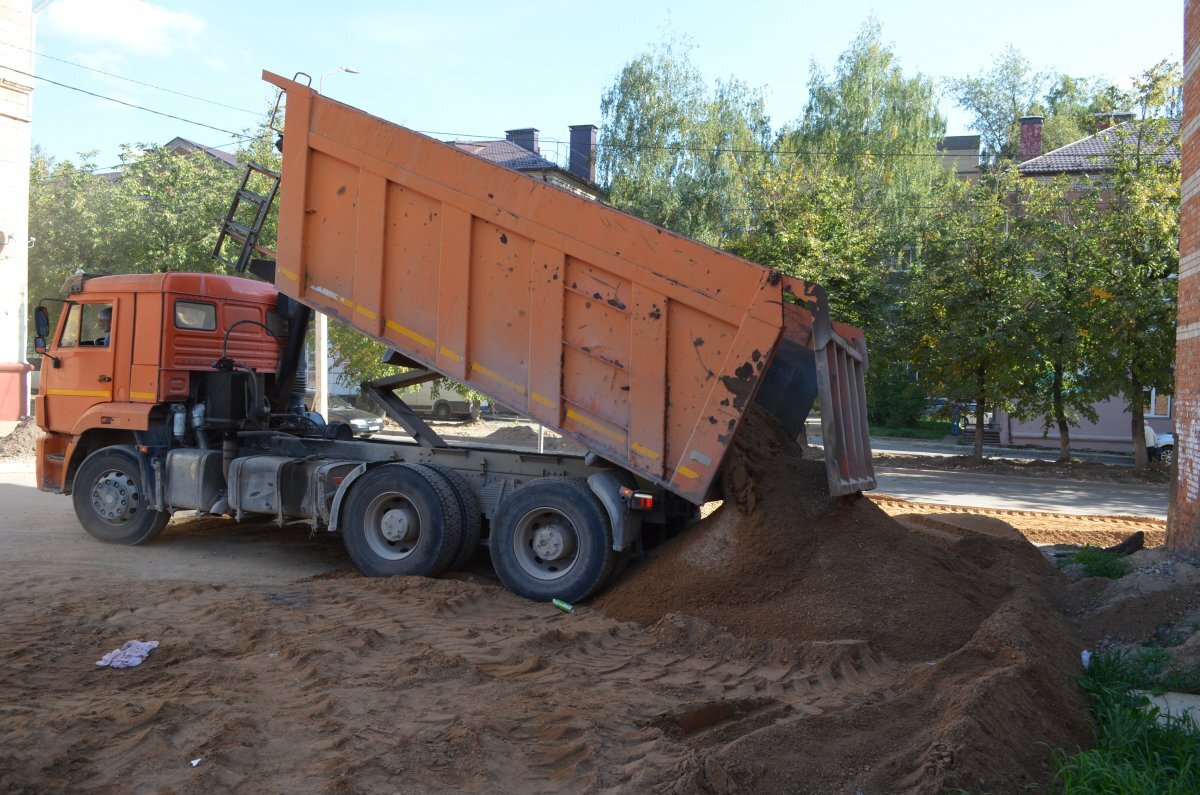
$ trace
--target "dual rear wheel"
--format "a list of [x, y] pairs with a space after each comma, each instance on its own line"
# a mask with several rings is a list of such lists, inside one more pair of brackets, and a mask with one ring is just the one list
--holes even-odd
[[[347, 550], [354, 564], [367, 576], [417, 575], [433, 577], [467, 564], [482, 536], [481, 510], [474, 492], [461, 474], [441, 466], [417, 464], [388, 464], [369, 471], [354, 483], [345, 506], [343, 533]], [[571, 602], [583, 600], [603, 586], [612, 574], [619, 555], [613, 550], [611, 526], [606, 511], [582, 478], [553, 477], [530, 481], [503, 501], [492, 518], [490, 544], [492, 563], [501, 581], [513, 593], [540, 602], [556, 598]]]

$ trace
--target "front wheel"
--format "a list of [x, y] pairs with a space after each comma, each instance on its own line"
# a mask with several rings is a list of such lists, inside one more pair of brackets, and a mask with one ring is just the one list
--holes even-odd
[[140, 544], [154, 537], [164, 529], [170, 518], [170, 513], [154, 510], [138, 461], [133, 453], [110, 447], [96, 451], [87, 457], [78, 470], [73, 487], [74, 508], [81, 524], [90, 535], [105, 543], [128, 545]]
[[1168, 467], [1171, 465], [1173, 457], [1173, 446], [1165, 446], [1160, 449], [1159, 459], [1164, 465]]
[[617, 559], [617, 553], [613, 550], [611, 526], [604, 508], [582, 479], [557, 477], [535, 480], [522, 487], [501, 503], [492, 519], [490, 548], [495, 571], [507, 588], [515, 594], [537, 601], [549, 601], [556, 598], [571, 602], [585, 599], [608, 581]]

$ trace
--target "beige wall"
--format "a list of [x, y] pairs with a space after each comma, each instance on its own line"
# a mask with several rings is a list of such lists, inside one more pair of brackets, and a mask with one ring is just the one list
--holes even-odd
[[[1126, 410], [1123, 399], [1115, 398], [1095, 405], [1099, 420], [1095, 423], [1084, 421], [1078, 426], [1071, 426], [1070, 433], [1071, 449], [1085, 449], [1115, 451], [1132, 453], [1131, 414]], [[1053, 427], [1043, 436], [1041, 419], [1022, 423], [1002, 412], [996, 418], [1002, 444], [1042, 446], [1057, 449], [1060, 444], [1057, 429]], [[1157, 433], [1173, 432], [1175, 422], [1169, 417], [1147, 417], [1144, 422]]]
[[23, 380], [23, 376], [4, 366], [24, 361], [26, 348], [26, 299], [29, 243], [28, 224], [29, 163], [31, 146], [31, 107], [32, 77], [15, 73], [13, 69], [33, 74], [33, 54], [32, 3], [28, 0], [0, 0], [0, 64], [11, 68], [0, 70], [0, 230], [7, 241], [0, 253], [0, 420], [14, 419], [12, 406], [23, 403], [17, 414], [28, 414], [26, 398], [13, 395], [14, 379]]

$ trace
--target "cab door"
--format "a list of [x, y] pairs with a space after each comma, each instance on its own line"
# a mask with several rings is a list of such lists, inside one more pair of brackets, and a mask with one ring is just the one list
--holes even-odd
[[65, 433], [70, 432], [80, 416], [93, 406], [113, 401], [116, 352], [122, 341], [113, 331], [118, 327], [122, 302], [111, 297], [81, 298], [70, 302], [64, 308], [55, 338], [48, 351], [49, 367], [43, 367], [40, 388], [46, 399], [47, 426], [50, 430]]

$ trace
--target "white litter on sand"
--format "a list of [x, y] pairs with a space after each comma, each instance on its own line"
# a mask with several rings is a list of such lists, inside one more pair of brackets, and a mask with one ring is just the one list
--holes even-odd
[[119, 648], [105, 654], [95, 665], [102, 667], [123, 668], [136, 666], [143, 662], [151, 651], [159, 645], [158, 641], [150, 641], [144, 642], [137, 640], [129, 640]]

